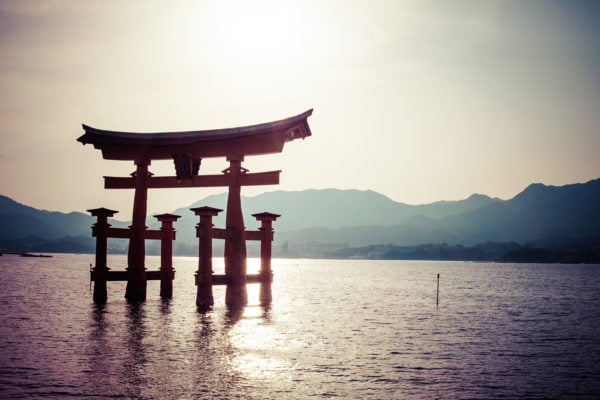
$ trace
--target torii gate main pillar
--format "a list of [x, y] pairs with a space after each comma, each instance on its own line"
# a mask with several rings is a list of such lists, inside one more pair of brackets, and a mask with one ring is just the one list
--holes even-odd
[[147, 283], [145, 267], [145, 240], [147, 205], [147, 197], [148, 181], [150, 174], [148, 170], [150, 160], [135, 160], [137, 168], [133, 174], [135, 192], [134, 197], [131, 231], [128, 254], [128, 264], [127, 268], [128, 278], [126, 289], [125, 298], [130, 301], [142, 301], [146, 299], [146, 289]]
[[244, 156], [228, 156], [227, 159], [230, 163], [230, 167], [224, 171], [229, 176], [228, 195], [226, 214], [226, 234], [224, 252], [225, 273], [228, 277], [230, 283], [227, 285], [225, 301], [227, 305], [234, 306], [247, 304], [246, 273], [247, 269], [246, 258], [247, 253], [246, 248], [245, 231], [241, 203], [241, 191], [240, 176], [248, 171], [241, 166]]

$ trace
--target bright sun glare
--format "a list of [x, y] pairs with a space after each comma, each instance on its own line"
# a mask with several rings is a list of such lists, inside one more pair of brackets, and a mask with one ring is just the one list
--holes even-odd
[[210, 17], [205, 19], [207, 26], [201, 27], [204, 34], [208, 33], [212, 43], [220, 59], [225, 63], [232, 63], [251, 68], [270, 66], [279, 66], [292, 62], [295, 54], [302, 48], [302, 34], [303, 24], [307, 20], [302, 14], [302, 10], [296, 2], [292, 3], [270, 0], [244, 1], [230, 1], [212, 1], [203, 11]]

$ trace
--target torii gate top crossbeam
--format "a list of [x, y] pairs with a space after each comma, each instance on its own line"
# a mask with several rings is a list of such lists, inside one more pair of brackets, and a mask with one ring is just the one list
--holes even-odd
[[267, 154], [281, 152], [285, 142], [312, 135], [307, 120], [312, 113], [312, 109], [298, 115], [277, 121], [248, 126], [222, 129], [177, 132], [139, 133], [102, 130], [82, 124], [85, 133], [77, 139], [81, 143], [94, 145], [94, 148], [102, 150], [103, 159], [122, 160], [158, 160], [171, 159], [178, 156], [184, 156], [193, 158], [226, 157]]

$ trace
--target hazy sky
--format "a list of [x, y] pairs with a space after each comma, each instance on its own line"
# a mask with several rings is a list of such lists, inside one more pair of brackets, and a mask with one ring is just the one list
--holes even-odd
[[[509, 199], [533, 182], [557, 185], [586, 181], [600, 177], [600, 1], [549, 0], [393, 1], [147, 1], [0, 1], [0, 193], [23, 203], [48, 210], [78, 211], [101, 206], [117, 209], [124, 220], [130, 218], [133, 190], [104, 190], [102, 175], [125, 176], [135, 170], [132, 163], [103, 160], [99, 151], [75, 141], [82, 133], [81, 123], [108, 130], [157, 131], [223, 128], [278, 120], [314, 108], [309, 121], [314, 135], [306, 140], [287, 143], [282, 154], [247, 158], [245, 166], [253, 172], [282, 169], [281, 185], [242, 189], [245, 196], [267, 191], [338, 187], [375, 190], [398, 201], [415, 204], [465, 198], [474, 192]], [[149, 212], [168, 212], [225, 189], [150, 190]], [[200, 173], [215, 173], [227, 167], [224, 160], [204, 161]], [[156, 162], [150, 168], [157, 175], [174, 175], [172, 162]]]

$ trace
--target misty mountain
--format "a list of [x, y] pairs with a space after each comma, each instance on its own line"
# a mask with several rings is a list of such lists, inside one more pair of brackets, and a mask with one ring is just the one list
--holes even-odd
[[459, 214], [433, 221], [428, 227], [439, 229], [461, 238], [461, 243], [470, 244], [485, 241], [509, 241], [526, 242], [549, 238], [579, 239], [589, 237], [600, 237], [600, 178], [584, 184], [574, 184], [557, 187], [540, 184], [532, 184], [512, 199], [491, 204]]
[[345, 244], [349, 246], [366, 246], [376, 244], [391, 244], [405, 246], [427, 243], [472, 244], [487, 242], [517, 242], [524, 243], [554, 238], [563, 241], [600, 238], [600, 186], [600, 178], [584, 184], [575, 184], [558, 187], [539, 184], [532, 184], [511, 200], [483, 199], [478, 208], [474, 203], [479, 200], [477, 195], [462, 202], [451, 202], [446, 209], [456, 211], [440, 217], [439, 203], [422, 206], [415, 206], [415, 210], [429, 210], [428, 214], [416, 212], [398, 225], [388, 226], [358, 226], [336, 229], [306, 229], [293, 232], [277, 232], [276, 242], [286, 241], [302, 244], [325, 241], [325, 237], [330, 239], [329, 243]]
[[[259, 226], [251, 214], [267, 211], [282, 215], [275, 223], [275, 230], [282, 232], [287, 232], [316, 227], [335, 229], [346, 227], [374, 225], [381, 226], [391, 226], [401, 224], [411, 217], [422, 215], [432, 218], [439, 218], [457, 214], [499, 201], [482, 195], [473, 195], [467, 199], [458, 201], [442, 201], [424, 205], [412, 205], [396, 202], [385, 196], [370, 190], [365, 191], [332, 189], [312, 189], [303, 191], [277, 191], [269, 192], [253, 197], [242, 197], [242, 206], [247, 229], [252, 229]], [[187, 207], [177, 209], [172, 213], [183, 216], [177, 223], [178, 231], [195, 226], [197, 218], [189, 209], [194, 207], [209, 206], [226, 210], [227, 194], [209, 196]], [[225, 225], [225, 211], [213, 219], [215, 226], [221, 227]]]
[[[574, 184], [557, 187], [533, 183], [511, 200], [501, 200], [482, 195], [473, 195], [461, 201], [443, 201], [422, 205], [411, 205], [394, 201], [378, 193], [371, 191], [328, 189], [297, 191], [274, 191], [251, 197], [242, 197], [246, 229], [257, 229], [260, 225], [250, 214], [267, 211], [282, 215], [273, 225], [276, 232], [274, 246], [304, 246], [310, 243], [335, 244], [339, 247], [383, 244], [410, 246], [427, 243], [470, 244], [486, 242], [528, 242], [554, 238], [569, 239], [600, 237], [600, 178], [583, 184]], [[62, 241], [59, 247], [55, 240], [65, 237], [91, 237], [90, 227], [96, 220], [90, 216], [82, 213], [63, 213], [40, 210], [18, 203], [4, 196], [0, 196], [0, 244], [5, 248], [10, 241], [36, 237], [36, 247], [40, 248], [40, 239], [53, 240], [56, 248], [64, 248], [69, 241]], [[174, 249], [196, 249], [195, 227], [199, 218], [189, 209], [205, 205], [225, 209], [227, 195], [221, 194], [206, 197], [189, 206], [169, 211], [182, 217], [174, 224], [178, 234]], [[213, 220], [216, 227], [225, 227], [225, 211]], [[152, 230], [160, 227], [155, 218], [148, 216], [147, 224]], [[111, 221], [114, 226], [128, 226], [129, 222]]]
[[66, 236], [89, 236], [91, 232], [90, 227], [94, 220], [91, 216], [76, 212], [72, 212], [67, 214], [63, 213], [36, 209], [17, 202], [5, 196], [0, 195], [0, 239], [16, 239], [25, 237], [31, 235], [49, 239], [54, 239]]

